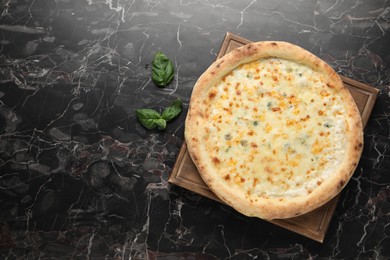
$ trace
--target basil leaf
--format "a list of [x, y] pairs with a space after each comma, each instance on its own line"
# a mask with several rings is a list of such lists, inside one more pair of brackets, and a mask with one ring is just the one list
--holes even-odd
[[152, 79], [155, 83], [156, 85], [160, 87], [164, 87], [170, 83], [173, 78], [174, 74], [174, 70], [172, 62], [169, 59], [165, 54], [160, 51], [159, 50], [156, 54], [152, 63]]
[[181, 107], [182, 107], [182, 103], [180, 99], [176, 99], [178, 100], [173, 101], [171, 105], [169, 107], [165, 108], [162, 114], [162, 118], [166, 120], [167, 122], [175, 118], [179, 115], [182, 110]]
[[155, 129], [153, 128], [159, 127], [159, 130], [162, 125], [161, 120], [165, 121], [166, 120], [162, 119], [160, 113], [152, 109], [137, 109], [136, 112], [137, 117], [141, 124], [146, 128], [150, 130]]
[[156, 121], [156, 122], [158, 130], [164, 130], [166, 128], [167, 122], [167, 121], [163, 119], [159, 119], [157, 120]]

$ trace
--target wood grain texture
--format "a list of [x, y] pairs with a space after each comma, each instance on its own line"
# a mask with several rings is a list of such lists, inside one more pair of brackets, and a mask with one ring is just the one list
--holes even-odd
[[[337, 205], [340, 195], [338, 195], [326, 204], [306, 214], [294, 218], [274, 220], [268, 221], [274, 224], [322, 243]], [[196, 167], [189, 156], [185, 142], [184, 142], [177, 156], [176, 161], [169, 179], [169, 182], [219, 202], [223, 203], [215, 194], [211, 192], [199, 174]], [[357, 105], [362, 118], [363, 127], [366, 125], [374, 105], [378, 92], [378, 90], [365, 84], [356, 81], [343, 76], [340, 76], [344, 84], [350, 91]], [[217, 59], [234, 49], [251, 42], [249, 40], [242, 38], [231, 33], [227, 33], [220, 49]]]

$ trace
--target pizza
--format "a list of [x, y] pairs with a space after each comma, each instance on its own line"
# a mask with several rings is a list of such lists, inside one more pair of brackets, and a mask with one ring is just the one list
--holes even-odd
[[265, 41], [248, 44], [232, 51], [215, 62], [201, 75], [194, 87], [185, 124], [185, 138], [188, 151], [202, 178], [211, 190], [223, 201], [244, 215], [268, 219], [295, 217], [308, 212], [324, 204], [337, 195], [345, 186], [351, 177], [359, 161], [363, 146], [363, 130], [360, 115], [354, 100], [335, 71], [321, 59], [302, 48], [287, 42], [273, 41]]

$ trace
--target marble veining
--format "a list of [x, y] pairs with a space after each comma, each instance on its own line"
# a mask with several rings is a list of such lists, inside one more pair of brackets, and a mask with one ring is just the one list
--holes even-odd
[[[305, 259], [320, 258], [343, 259], [390, 259], [390, 149], [389, 145], [390, 63], [390, 4], [388, 0], [276, 1], [264, 0], [230, 1], [178, 0], [171, 1], [155, 0], [2, 0], [0, 4], [0, 259]], [[323, 245], [259, 219], [244, 217], [230, 208], [168, 183], [168, 178], [183, 140], [184, 121], [192, 88], [200, 75], [215, 60], [224, 36], [228, 31], [253, 41], [266, 40], [285, 40], [306, 48], [330, 64], [338, 73], [380, 89], [379, 96], [365, 131], [365, 146], [358, 168], [343, 193]], [[178, 97], [183, 101], [183, 112], [162, 131], [144, 129], [136, 119], [135, 108], [152, 108], [160, 111]], [[157, 49], [163, 51], [173, 62], [175, 69], [174, 81], [165, 88], [157, 88], [151, 80], [151, 62]]]

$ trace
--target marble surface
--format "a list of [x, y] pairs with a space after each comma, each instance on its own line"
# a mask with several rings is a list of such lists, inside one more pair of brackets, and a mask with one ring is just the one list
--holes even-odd
[[[384, 259], [390, 257], [390, 149], [389, 145], [390, 63], [390, 2], [383, 0], [284, 1], [280, 0], [226, 1], [182, 0], [166, 1], [158, 0], [1, 0], [0, 5], [0, 259], [290, 259], [330, 258], [335, 259]], [[365, 131], [365, 147], [358, 168], [343, 193], [323, 245], [259, 219], [245, 217], [230, 208], [168, 183], [168, 178], [183, 140], [184, 121], [193, 85], [199, 76], [215, 59], [223, 39], [227, 31], [251, 40], [285, 40], [306, 48], [326, 61], [339, 73], [380, 89], [379, 96]], [[147, 107], [160, 110], [177, 98], [182, 99], [184, 111], [162, 131], [144, 129], [136, 119], [135, 109]], [[157, 88], [151, 80], [151, 62], [157, 50], [161, 50], [174, 62], [175, 74], [173, 82], [166, 88]]]

